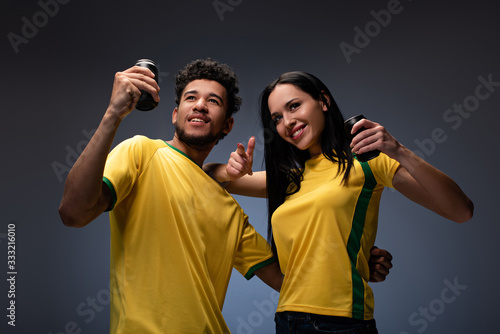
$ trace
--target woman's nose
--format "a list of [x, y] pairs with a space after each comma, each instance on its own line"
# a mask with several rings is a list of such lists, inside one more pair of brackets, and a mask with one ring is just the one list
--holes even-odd
[[292, 114], [286, 113], [283, 114], [283, 119], [285, 127], [289, 128], [293, 128], [293, 127], [296, 123], [296, 121]]

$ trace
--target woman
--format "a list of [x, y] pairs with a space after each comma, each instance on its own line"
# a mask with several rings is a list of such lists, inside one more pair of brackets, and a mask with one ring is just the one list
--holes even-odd
[[[364, 119], [353, 125], [351, 135], [365, 128], [350, 141], [343, 129], [344, 119], [329, 90], [320, 80], [310, 74], [302, 72], [289, 72], [282, 75], [265, 89], [261, 96], [261, 118], [265, 136], [265, 155], [266, 175], [251, 173], [252, 147], [246, 153], [241, 145], [232, 154], [227, 166], [227, 176], [216, 178], [220, 181], [231, 180], [228, 186], [230, 192], [255, 196], [264, 194], [267, 188], [269, 221], [268, 225], [273, 249], [277, 254], [284, 278], [275, 320], [277, 333], [310, 333], [352, 330], [361, 333], [377, 333], [373, 312], [374, 303], [372, 290], [367, 283], [369, 279], [368, 259], [376, 236], [379, 201], [384, 187], [393, 187], [411, 200], [455, 222], [464, 222], [472, 218], [473, 204], [452, 179], [429, 164], [398, 142], [380, 124]], [[354, 156], [378, 149], [382, 154], [367, 162], [360, 163]]]

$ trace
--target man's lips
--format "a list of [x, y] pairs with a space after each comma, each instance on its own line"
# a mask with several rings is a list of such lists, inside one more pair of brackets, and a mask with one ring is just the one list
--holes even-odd
[[206, 115], [198, 114], [192, 114], [194, 115], [190, 115], [187, 120], [189, 121], [187, 122], [200, 123], [208, 123], [210, 120], [211, 119], [205, 116]]

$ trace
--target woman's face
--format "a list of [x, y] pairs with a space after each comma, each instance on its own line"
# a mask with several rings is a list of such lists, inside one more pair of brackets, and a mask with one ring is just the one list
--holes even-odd
[[291, 84], [278, 84], [270, 94], [268, 100], [268, 106], [273, 120], [280, 136], [286, 141], [292, 144], [301, 150], [308, 150], [311, 156], [314, 156], [322, 153], [321, 146], [321, 139], [325, 124], [325, 119], [324, 114], [327, 110], [326, 104], [313, 98], [307, 93], [303, 91]]

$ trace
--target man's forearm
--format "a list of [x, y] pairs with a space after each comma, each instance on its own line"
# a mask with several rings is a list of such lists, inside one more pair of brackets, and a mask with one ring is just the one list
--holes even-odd
[[107, 113], [103, 118], [98, 128], [82, 153], [73, 166], [68, 175], [66, 181], [62, 200], [60, 206], [59, 211], [64, 224], [69, 226], [80, 227], [86, 225], [106, 209], [106, 202], [110, 199], [103, 198], [102, 183], [102, 179], [107, 156], [109, 152], [117, 129], [121, 121], [119, 117], [111, 116]]
[[265, 283], [278, 292], [280, 292], [281, 287], [283, 280], [283, 276], [280, 269], [278, 260], [277, 260], [255, 271], [255, 275], [256, 275]]

